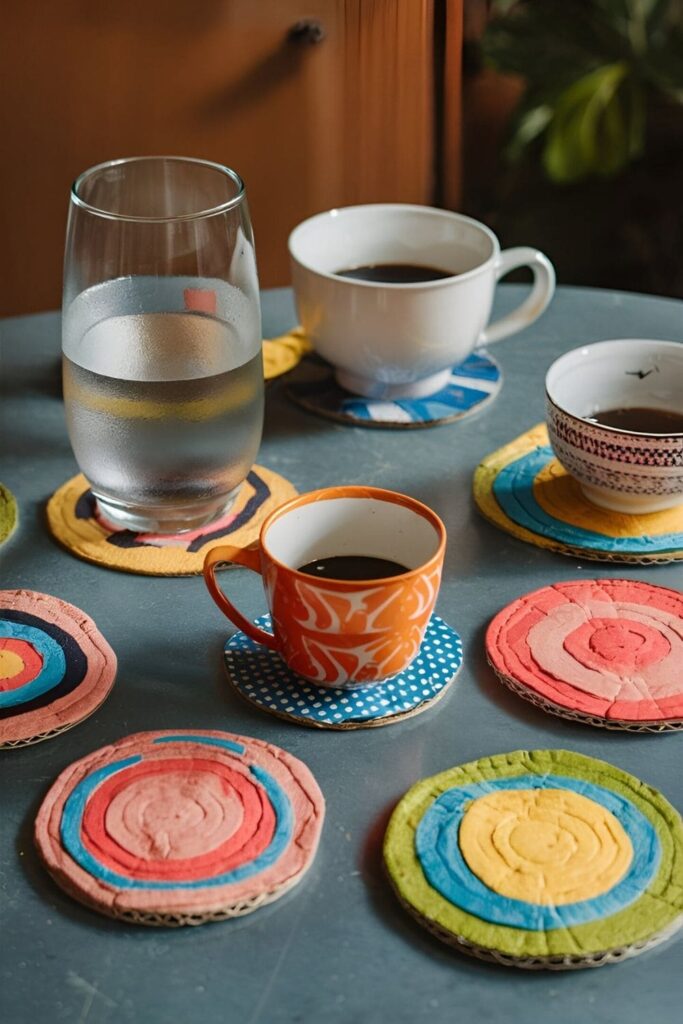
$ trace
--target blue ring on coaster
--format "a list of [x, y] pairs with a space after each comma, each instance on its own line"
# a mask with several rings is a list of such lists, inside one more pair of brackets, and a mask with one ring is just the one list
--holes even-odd
[[308, 410], [325, 417], [359, 426], [403, 428], [425, 427], [458, 420], [478, 411], [495, 399], [502, 386], [502, 372], [498, 364], [487, 352], [481, 350], [470, 355], [460, 364], [453, 368], [448, 384], [441, 390], [429, 396], [388, 400], [367, 398], [351, 394], [339, 385], [333, 375], [321, 379], [290, 384], [287, 390], [292, 400]]
[[[268, 712], [283, 716], [305, 725], [332, 728], [356, 726], [386, 720], [386, 724], [433, 702], [457, 675], [463, 660], [462, 642], [459, 634], [440, 618], [433, 613], [418, 653], [407, 669], [385, 682], [347, 689], [318, 686], [291, 672], [280, 655], [239, 632], [227, 640], [224, 651], [226, 668], [232, 684], [245, 699]], [[256, 620], [257, 626], [270, 628], [270, 615], [266, 614]]]
[[552, 516], [538, 504], [534, 492], [534, 484], [538, 475], [555, 456], [550, 446], [540, 446], [504, 466], [498, 473], [493, 483], [493, 493], [500, 507], [512, 521], [535, 533], [577, 548], [636, 555], [680, 550], [683, 546], [683, 533], [679, 532], [648, 536], [613, 537], [565, 522]]

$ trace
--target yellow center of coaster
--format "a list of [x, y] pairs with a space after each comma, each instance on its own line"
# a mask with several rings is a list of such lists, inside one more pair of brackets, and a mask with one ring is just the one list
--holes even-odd
[[9, 679], [19, 674], [24, 669], [24, 663], [21, 657], [15, 652], [8, 650], [0, 650], [0, 680]]
[[537, 904], [558, 906], [596, 897], [612, 888], [625, 874], [633, 858], [632, 843], [616, 817], [601, 804], [570, 790], [558, 789], [502, 790], [474, 800], [463, 816], [458, 835], [461, 852], [470, 870], [488, 887], [502, 896]]
[[683, 506], [676, 507], [647, 514], [634, 515], [605, 510], [593, 505], [584, 495], [577, 481], [571, 477], [556, 459], [551, 459], [538, 474], [534, 482], [534, 496], [540, 507], [550, 516], [573, 526], [603, 534], [613, 538], [628, 537], [656, 536], [683, 531]]

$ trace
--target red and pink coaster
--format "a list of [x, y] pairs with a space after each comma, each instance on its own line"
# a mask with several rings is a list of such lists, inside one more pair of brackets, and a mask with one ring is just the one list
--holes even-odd
[[52, 737], [79, 723], [95, 711], [107, 697], [114, 683], [117, 664], [116, 656], [90, 617], [76, 607], [50, 595], [24, 590], [0, 590], [0, 747], [24, 746]]
[[299, 881], [315, 857], [324, 818], [324, 798], [308, 767], [285, 751], [262, 741], [216, 731], [179, 731], [140, 732], [99, 750], [68, 767], [53, 784], [38, 813], [34, 834], [39, 854], [56, 882], [74, 898], [106, 915], [141, 924], [175, 926], [197, 924], [246, 914], [282, 895]]
[[683, 729], [683, 595], [677, 591], [639, 581], [616, 579], [602, 579], [561, 583], [539, 589], [507, 605], [492, 621], [485, 636], [488, 660], [502, 682], [519, 695], [555, 715], [607, 728], [643, 732], [665, 732]]

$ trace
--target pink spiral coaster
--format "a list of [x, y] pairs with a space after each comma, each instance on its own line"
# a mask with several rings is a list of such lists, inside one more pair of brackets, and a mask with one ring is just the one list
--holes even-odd
[[102, 704], [113, 686], [117, 665], [116, 656], [90, 617], [76, 607], [50, 595], [25, 590], [1, 590], [0, 595], [0, 747], [12, 747], [32, 744], [59, 734], [84, 720]]
[[647, 732], [663, 732], [683, 729], [683, 596], [679, 591], [632, 580], [608, 579], [558, 583], [538, 590], [510, 603], [492, 620], [486, 635], [487, 658], [503, 683], [523, 697], [550, 713], [602, 727]]
[[281, 896], [303, 876], [315, 856], [324, 817], [324, 798], [307, 766], [281, 749], [265, 742], [216, 731], [191, 730], [139, 733], [88, 755], [62, 772], [46, 796], [36, 819], [35, 836], [39, 853], [54, 880], [74, 898], [108, 916], [148, 925], [180, 926], [244, 915]]

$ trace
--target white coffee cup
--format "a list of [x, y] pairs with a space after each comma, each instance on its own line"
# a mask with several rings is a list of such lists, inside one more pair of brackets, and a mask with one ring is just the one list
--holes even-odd
[[[468, 217], [441, 209], [405, 204], [373, 204], [331, 210], [312, 217], [298, 225], [289, 236], [292, 277], [299, 319], [315, 350], [335, 367], [337, 381], [351, 392], [377, 398], [417, 397], [432, 394], [446, 385], [452, 367], [463, 361], [476, 347], [494, 343], [525, 328], [539, 317], [553, 296], [555, 281], [553, 266], [543, 253], [527, 246], [501, 251], [497, 237], [484, 225]], [[381, 263], [432, 266], [454, 275], [427, 282], [390, 284], [339, 277], [340, 270]], [[512, 312], [488, 325], [496, 282], [510, 271], [525, 266], [532, 268], [534, 280], [530, 295]]]

